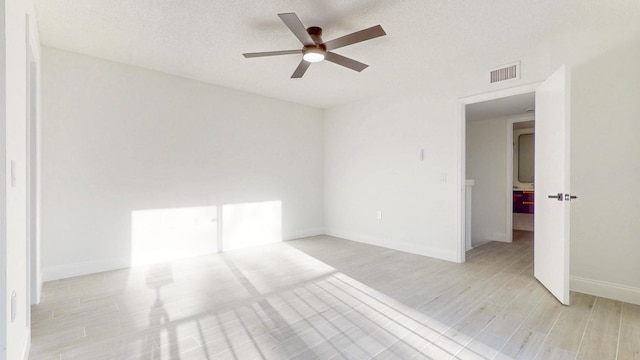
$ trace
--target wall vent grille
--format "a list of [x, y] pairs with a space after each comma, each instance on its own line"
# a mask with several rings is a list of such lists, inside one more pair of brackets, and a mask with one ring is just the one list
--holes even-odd
[[520, 78], [520, 62], [517, 62], [505, 65], [489, 70], [489, 80], [491, 84], [504, 81], [511, 80], [516, 80]]

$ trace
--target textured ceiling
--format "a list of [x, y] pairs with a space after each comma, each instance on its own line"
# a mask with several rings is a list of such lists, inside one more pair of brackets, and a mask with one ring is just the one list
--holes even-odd
[[[575, 19], [576, 9], [583, 8], [585, 1], [577, 0], [465, 0], [305, 0], [243, 0], [229, 1], [207, 0], [35, 0], [41, 39], [44, 45], [160, 71], [227, 87], [322, 108], [326, 108], [406, 88], [410, 84], [427, 81], [468, 66], [470, 61], [485, 61], [520, 54], [541, 41], [571, 19]], [[246, 60], [241, 54], [247, 52], [296, 49], [301, 44], [276, 15], [284, 12], [296, 12], [305, 26], [319, 26], [323, 28], [325, 41], [380, 23], [389, 35], [336, 50], [340, 54], [371, 65], [359, 74], [329, 62], [313, 64], [302, 79], [289, 79], [300, 60], [299, 54]]]

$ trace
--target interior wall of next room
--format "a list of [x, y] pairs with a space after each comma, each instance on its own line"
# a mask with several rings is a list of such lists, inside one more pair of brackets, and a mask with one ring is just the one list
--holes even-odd
[[502, 118], [478, 121], [466, 121], [466, 177], [475, 181], [472, 191], [471, 231], [472, 237], [472, 247], [491, 241], [506, 241], [507, 237], [505, 233], [507, 215], [505, 207], [507, 186], [506, 179], [506, 165], [507, 153], [506, 149], [507, 137], [507, 119]]

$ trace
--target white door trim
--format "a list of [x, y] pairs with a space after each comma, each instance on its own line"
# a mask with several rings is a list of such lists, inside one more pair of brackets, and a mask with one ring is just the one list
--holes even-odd
[[26, 194], [27, 202], [27, 227], [26, 231], [28, 244], [27, 249], [28, 267], [27, 272], [28, 276], [29, 306], [40, 302], [42, 286], [40, 224], [41, 206], [40, 202], [41, 194], [41, 157], [40, 151], [41, 139], [40, 130], [41, 126], [40, 117], [40, 59], [37, 44], [30, 34], [30, 16], [26, 14], [26, 26], [27, 37], [26, 44], [26, 70], [27, 90], [26, 97], [27, 103], [26, 114], [27, 118], [26, 127], [26, 144], [27, 190]]
[[458, 99], [458, 116], [459, 136], [458, 140], [459, 158], [459, 167], [458, 186], [459, 190], [458, 197], [458, 249], [457, 262], [465, 262], [466, 254], [465, 227], [466, 213], [465, 205], [466, 159], [466, 118], [465, 109], [466, 105], [517, 95], [534, 92], [541, 82], [537, 82], [518, 86], [470, 96]]

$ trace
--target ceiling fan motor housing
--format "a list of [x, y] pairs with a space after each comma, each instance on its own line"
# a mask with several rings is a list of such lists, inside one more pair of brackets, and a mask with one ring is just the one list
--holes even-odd
[[321, 37], [322, 35], [322, 28], [315, 26], [313, 26], [306, 29], [308, 33], [314, 41], [317, 44], [321, 44], [324, 42]]

